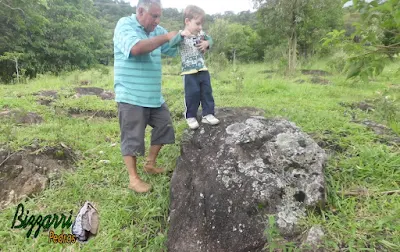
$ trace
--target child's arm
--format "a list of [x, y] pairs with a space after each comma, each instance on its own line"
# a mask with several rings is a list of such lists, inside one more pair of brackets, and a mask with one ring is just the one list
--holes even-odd
[[196, 45], [199, 49], [200, 51], [204, 53], [211, 48], [213, 44], [213, 40], [212, 40], [211, 36], [208, 35], [202, 32], [201, 32], [202, 34], [201, 35], [203, 38], [201, 42], [200, 43]]

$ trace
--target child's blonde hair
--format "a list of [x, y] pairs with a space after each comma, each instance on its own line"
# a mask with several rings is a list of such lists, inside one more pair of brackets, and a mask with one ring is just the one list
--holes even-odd
[[189, 5], [185, 8], [184, 13], [184, 21], [185, 23], [185, 19], [188, 18], [190, 20], [194, 18], [196, 18], [201, 17], [202, 21], [204, 21], [205, 11], [199, 7], [194, 5]]

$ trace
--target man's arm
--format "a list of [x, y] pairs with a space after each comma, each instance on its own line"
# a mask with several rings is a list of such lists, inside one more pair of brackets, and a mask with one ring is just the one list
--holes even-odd
[[130, 53], [134, 56], [148, 53], [152, 51], [161, 46], [172, 39], [177, 33], [178, 32], [168, 32], [170, 33], [163, 34], [149, 39], [145, 39], [141, 40], [134, 45], [131, 49]]
[[[161, 48], [161, 53], [165, 55], [173, 57], [176, 56], [180, 42], [182, 41], [181, 35], [181, 31], [177, 32], [174, 32], [175, 35], [170, 39], [168, 43], [163, 44]], [[163, 32], [167, 33], [167, 32], [163, 27]]]
[[174, 47], [178, 46], [179, 44], [183, 39], [181, 32], [182, 31], [178, 32], [178, 34], [177, 34], [169, 41], [169, 45], [171, 48]]

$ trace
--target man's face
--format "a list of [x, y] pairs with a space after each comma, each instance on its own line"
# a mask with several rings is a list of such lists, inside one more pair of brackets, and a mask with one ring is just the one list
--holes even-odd
[[138, 16], [138, 20], [140, 24], [144, 27], [145, 31], [149, 33], [153, 31], [160, 22], [160, 19], [162, 11], [161, 7], [157, 5], [153, 4], [151, 6], [148, 11], [147, 11], [142, 8], [139, 9]]
[[186, 18], [185, 22], [187, 30], [194, 35], [198, 35], [202, 29], [203, 21], [203, 17], [195, 17], [197, 18], [190, 19], [190, 20]]

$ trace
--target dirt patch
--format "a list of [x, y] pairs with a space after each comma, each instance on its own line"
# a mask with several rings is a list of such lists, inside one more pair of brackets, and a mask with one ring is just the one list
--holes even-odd
[[58, 92], [54, 90], [44, 90], [33, 94], [34, 96], [38, 96], [37, 101], [39, 104], [47, 106], [50, 106], [51, 103], [58, 98]]
[[103, 91], [104, 93], [104, 89], [96, 87], [77, 87], [79, 88], [75, 88], [76, 93], [80, 96], [89, 95], [94, 95], [99, 96]]
[[10, 151], [0, 147], [0, 209], [1, 209], [12, 203], [20, 202], [23, 198], [32, 196], [44, 190], [49, 184], [50, 180], [56, 179], [60, 177], [62, 171], [72, 171], [75, 160], [75, 155], [72, 150], [63, 144], [57, 147], [47, 147], [39, 149], [28, 148], [23, 150], [11, 153]]
[[388, 88], [393, 89], [395, 89], [400, 90], [400, 84], [398, 83], [391, 83], [388, 87]]
[[38, 124], [42, 122], [43, 122], [43, 118], [39, 115], [33, 112], [28, 112], [20, 110], [14, 109], [16, 110], [4, 110], [0, 111], [0, 120], [3, 119], [8, 119], [13, 121], [17, 123], [18, 124]]
[[301, 73], [305, 75], [324, 76], [331, 76], [332, 74], [326, 71], [322, 70], [308, 70], [304, 69], [300, 71], [302, 72]]
[[113, 100], [115, 98], [115, 94], [113, 92], [109, 91], [103, 91], [105, 92], [101, 93], [99, 97], [103, 100]]
[[81, 85], [87, 85], [91, 84], [91, 81], [89, 80], [83, 80], [78, 83]]
[[184, 119], [185, 119], [185, 112], [183, 110], [179, 109], [174, 109], [170, 110], [170, 112], [172, 120], [177, 121]]
[[115, 111], [95, 111], [91, 110], [85, 111], [79, 110], [81, 109], [70, 108], [69, 110], [68, 108], [68, 113], [73, 117], [77, 118], [78, 117], [91, 117], [89, 118], [98, 117], [109, 118], [113, 118], [117, 117], [117, 112]]
[[[318, 133], [311, 133], [309, 134], [320, 147], [324, 149], [330, 154], [338, 153], [342, 153], [346, 151], [346, 147], [340, 145], [340, 142], [338, 136], [335, 136], [333, 132], [329, 130], [325, 130], [322, 134]], [[339, 137], [346, 137], [347, 135], [346, 133], [343, 133], [339, 134]]]
[[35, 96], [48, 97], [55, 99], [59, 98], [58, 97], [58, 92], [54, 90], [44, 90], [37, 93], [32, 94]]
[[277, 71], [273, 70], [263, 70], [258, 73], [267, 74], [274, 73]]
[[224, 84], [230, 84], [233, 82], [230, 80], [222, 80], [221, 83]]
[[359, 109], [363, 111], [370, 112], [375, 110], [375, 107], [371, 104], [372, 102], [368, 100], [364, 101], [354, 103], [350, 103], [340, 102], [339, 105], [353, 109]]
[[41, 98], [37, 99], [37, 102], [41, 105], [50, 106], [51, 104], [54, 100], [50, 98]]
[[79, 88], [75, 88], [76, 93], [75, 97], [78, 98], [82, 96], [89, 95], [94, 95], [104, 100], [112, 100], [115, 98], [115, 94], [113, 92], [109, 91], [105, 91], [104, 89], [96, 87], [77, 87]]
[[326, 79], [316, 76], [314, 76], [311, 78], [311, 82], [315, 84], [328, 85], [330, 84], [330, 81]]
[[373, 131], [374, 133], [380, 137], [380, 142], [383, 143], [390, 145], [399, 145], [400, 143], [400, 136], [393, 131], [393, 130], [386, 126], [382, 124], [380, 124], [370, 120], [366, 120], [362, 121], [353, 120], [352, 122], [364, 125], [365, 126], [369, 129]]

